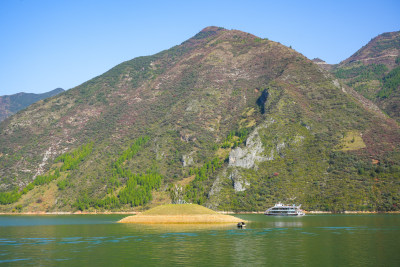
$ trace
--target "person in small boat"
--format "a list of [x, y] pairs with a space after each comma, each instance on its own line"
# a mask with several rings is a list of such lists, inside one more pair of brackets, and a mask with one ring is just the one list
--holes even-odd
[[244, 228], [245, 228], [246, 225], [245, 222], [239, 222], [237, 225], [237, 227], [241, 229]]

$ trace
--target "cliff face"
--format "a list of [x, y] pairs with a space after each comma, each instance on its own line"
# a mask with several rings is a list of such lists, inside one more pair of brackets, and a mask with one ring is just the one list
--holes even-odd
[[[331, 210], [354, 209], [393, 209], [389, 204], [397, 201], [399, 185], [395, 183], [400, 164], [399, 148], [400, 138], [398, 125], [367, 105], [357, 93], [348, 89], [328, 73], [297, 52], [280, 44], [239, 31], [208, 27], [180, 45], [151, 56], [138, 58], [122, 63], [104, 74], [47, 101], [37, 102], [0, 125], [1, 189], [17, 199], [1, 207], [5, 210], [16, 208], [23, 210], [122, 209], [170, 201], [169, 188], [180, 185], [185, 201], [226, 210], [262, 210], [278, 201], [293, 201], [303, 203], [306, 209]], [[19, 195], [10, 193], [13, 188], [27, 189]]]

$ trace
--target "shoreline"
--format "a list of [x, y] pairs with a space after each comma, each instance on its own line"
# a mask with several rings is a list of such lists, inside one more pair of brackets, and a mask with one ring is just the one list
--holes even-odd
[[0, 212], [0, 215], [119, 215], [117, 214], [124, 215], [135, 215], [140, 213], [142, 212], [133, 212], [135, 211], [127, 212], [112, 212], [108, 211], [100, 212], [84, 212], [80, 211], [72, 212], [51, 212], [37, 211], [35, 212]]
[[[60, 211], [56, 212], [34, 211], [36, 212], [0, 212], [0, 215], [137, 215], [143, 212], [127, 211], [86, 211], [64, 212]], [[361, 214], [400, 214], [400, 211], [391, 211], [387, 212], [373, 211], [347, 211], [335, 213], [330, 211], [304, 211], [308, 215], [334, 214], [348, 215]], [[243, 211], [239, 212], [227, 211], [216, 211], [217, 213], [222, 214], [236, 214], [240, 215], [241, 214], [245, 215], [250, 214], [264, 214], [264, 211]]]
[[[400, 211], [390, 211], [386, 212], [376, 211], [345, 211], [341, 212], [321, 211], [304, 211], [306, 215], [310, 215], [315, 214], [315, 215], [320, 214], [400, 214]], [[264, 214], [264, 211], [256, 212], [257, 211], [249, 212], [240, 212], [234, 213], [236, 212], [217, 211], [218, 213], [227, 214]]]

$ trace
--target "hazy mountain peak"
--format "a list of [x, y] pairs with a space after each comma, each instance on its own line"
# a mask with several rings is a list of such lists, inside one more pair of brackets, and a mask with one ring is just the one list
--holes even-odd
[[45, 93], [39, 94], [21, 92], [12, 95], [8, 95], [0, 96], [0, 122], [15, 113], [21, 110], [38, 101], [58, 94], [65, 91], [61, 88], [57, 88], [53, 90]]

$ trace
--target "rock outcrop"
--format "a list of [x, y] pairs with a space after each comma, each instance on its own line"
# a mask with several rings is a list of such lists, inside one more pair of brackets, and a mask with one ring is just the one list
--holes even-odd
[[270, 156], [265, 155], [263, 145], [258, 131], [263, 128], [267, 128], [270, 124], [274, 123], [274, 120], [270, 120], [265, 123], [259, 126], [251, 133], [246, 141], [246, 145], [244, 148], [238, 147], [232, 150], [229, 155], [229, 167], [240, 167], [248, 169], [253, 168], [257, 162], [265, 161], [274, 159], [272, 150]]

